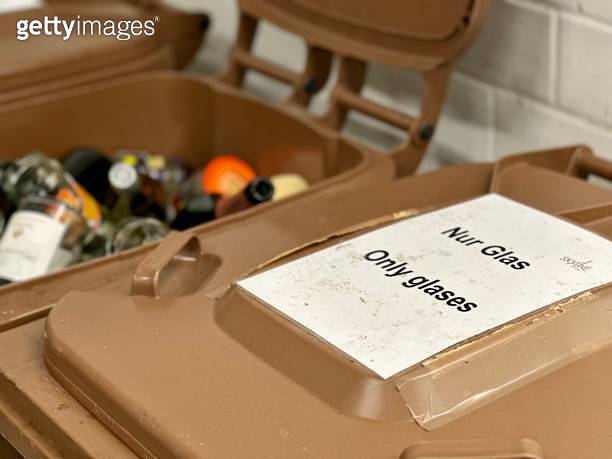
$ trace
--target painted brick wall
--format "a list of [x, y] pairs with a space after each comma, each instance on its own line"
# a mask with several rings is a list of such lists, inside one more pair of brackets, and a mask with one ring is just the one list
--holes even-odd
[[[450, 88], [449, 97], [425, 169], [452, 162], [490, 160], [507, 153], [577, 143], [588, 143], [599, 153], [612, 158], [612, 0], [493, 0], [492, 13], [476, 43], [460, 59]], [[237, 19], [237, 10], [233, 0], [171, 0], [176, 4], [195, 9], [207, 8], [216, 18], [209, 40], [194, 66], [194, 71], [211, 72], [222, 68], [225, 55], [233, 40]], [[367, 96], [413, 113], [418, 100], [420, 82], [411, 72], [373, 65], [368, 75]], [[304, 59], [304, 46], [300, 39], [268, 25], [258, 35], [256, 48], [260, 54], [298, 70]], [[382, 147], [393, 143], [398, 135], [394, 130], [380, 131], [361, 118], [356, 118], [348, 129]], [[286, 93], [278, 86], [255, 76], [249, 79], [250, 90], [273, 99]], [[323, 110], [324, 93], [314, 105], [315, 110]]]

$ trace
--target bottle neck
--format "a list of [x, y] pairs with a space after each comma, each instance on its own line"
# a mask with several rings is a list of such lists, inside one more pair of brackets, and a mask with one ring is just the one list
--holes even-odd
[[221, 198], [218, 202], [215, 209], [215, 216], [218, 218], [241, 211], [256, 205], [263, 203], [272, 199], [274, 192], [274, 187], [268, 178], [257, 178], [248, 184], [243, 191], [230, 197]]
[[270, 180], [262, 177], [258, 177], [247, 185], [243, 191], [243, 193], [249, 203], [253, 205], [262, 204], [260, 203], [266, 202], [272, 199], [274, 192], [274, 186]]

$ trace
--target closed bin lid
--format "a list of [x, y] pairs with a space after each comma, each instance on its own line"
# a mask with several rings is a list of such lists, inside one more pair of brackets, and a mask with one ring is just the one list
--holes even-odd
[[[141, 284], [133, 296], [71, 292], [51, 311], [46, 325], [45, 358], [49, 370], [61, 384], [142, 457], [306, 457], [487, 458], [604, 457], [612, 446], [604, 435], [593, 442], [594, 433], [612, 430], [612, 405], [606, 375], [612, 369], [609, 267], [599, 259], [612, 249], [609, 221], [612, 217], [612, 191], [536, 166], [518, 163], [501, 170], [493, 180], [493, 194], [421, 214], [418, 208], [403, 214], [413, 217], [340, 233], [300, 249], [257, 270], [219, 294], [147, 295]], [[487, 223], [488, 212], [499, 212], [488, 222], [532, 222], [519, 232], [552, 248], [567, 234], [577, 248], [588, 242], [596, 268], [593, 282], [551, 292], [559, 301], [536, 304], [535, 279], [550, 287], [546, 269], [525, 270], [524, 285], [504, 285], [505, 273], [521, 273], [520, 260], [477, 254], [502, 274], [500, 283], [479, 288], [513, 295], [525, 288], [522, 305], [533, 303], [524, 314], [490, 323], [479, 332], [402, 367], [380, 368], [353, 350], [369, 338], [361, 335], [341, 344], [329, 337], [329, 331], [360, 329], [341, 312], [347, 308], [365, 308], [372, 299], [365, 294], [361, 302], [335, 302], [335, 290], [344, 288], [342, 282], [316, 284], [305, 297], [303, 288], [323, 265], [307, 261], [331, 253], [325, 272], [349, 266], [333, 254], [383, 230], [388, 244], [396, 248], [409, 243], [401, 236], [417, 231], [415, 257], [425, 236], [410, 226], [425, 218], [430, 226], [442, 222], [474, 222]], [[281, 281], [295, 262], [305, 270], [289, 284], [269, 296], [252, 282], [263, 275]], [[512, 246], [524, 261], [543, 264], [540, 245], [525, 248], [519, 237]], [[557, 262], [566, 286], [579, 274], [587, 259]], [[304, 302], [301, 309], [316, 308], [319, 300], [325, 306], [307, 320], [283, 307], [289, 302]], [[364, 284], [347, 283], [346, 298], [359, 298]], [[464, 240], [450, 254], [460, 255], [480, 245]], [[477, 316], [459, 311], [454, 321], [465, 324]], [[485, 244], [499, 248], [504, 237], [517, 236], [519, 228], [500, 233], [499, 244]], [[429, 266], [436, 270], [457, 263], [451, 260]], [[559, 259], [576, 250], [564, 244]], [[415, 326], [411, 321], [396, 326], [398, 330]], [[393, 299], [381, 300], [379, 314]], [[375, 284], [390, 285], [383, 275]], [[442, 334], [432, 328], [424, 337]], [[415, 260], [406, 257], [402, 270]], [[417, 304], [414, 299], [405, 302], [407, 308]]]

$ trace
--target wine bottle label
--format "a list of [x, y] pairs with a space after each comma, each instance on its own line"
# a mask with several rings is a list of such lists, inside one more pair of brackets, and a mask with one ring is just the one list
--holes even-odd
[[384, 378], [389, 377], [449, 348], [544, 308], [612, 281], [612, 242], [576, 225], [495, 194], [487, 196], [395, 223], [253, 276], [238, 283], [242, 288]]
[[51, 271], [66, 266], [71, 260], [64, 256], [58, 256], [58, 251], [62, 250], [60, 246], [65, 232], [66, 226], [41, 213], [30, 211], [18, 211], [13, 214], [0, 241], [0, 277], [13, 281], [19, 281], [46, 274]]

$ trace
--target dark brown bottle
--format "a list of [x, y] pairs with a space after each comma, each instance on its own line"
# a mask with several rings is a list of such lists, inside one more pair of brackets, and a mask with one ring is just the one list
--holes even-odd
[[171, 225], [172, 228], [178, 230], [184, 230], [205, 223], [214, 219], [215, 217], [215, 207], [219, 198], [218, 195], [211, 195], [204, 193], [200, 193], [199, 195], [193, 196], [187, 200], [182, 209], [177, 214]]
[[230, 197], [224, 197], [219, 199], [215, 207], [215, 217], [220, 218], [249, 208], [271, 200], [274, 194], [274, 186], [268, 178], [262, 177], [258, 177], [252, 181], [240, 192]]
[[73, 178], [99, 202], [103, 203], [107, 201], [110, 185], [108, 179], [108, 173], [112, 165], [111, 160], [107, 158], [104, 154], [94, 149], [88, 148], [74, 148], [63, 160], [63, 167]]

